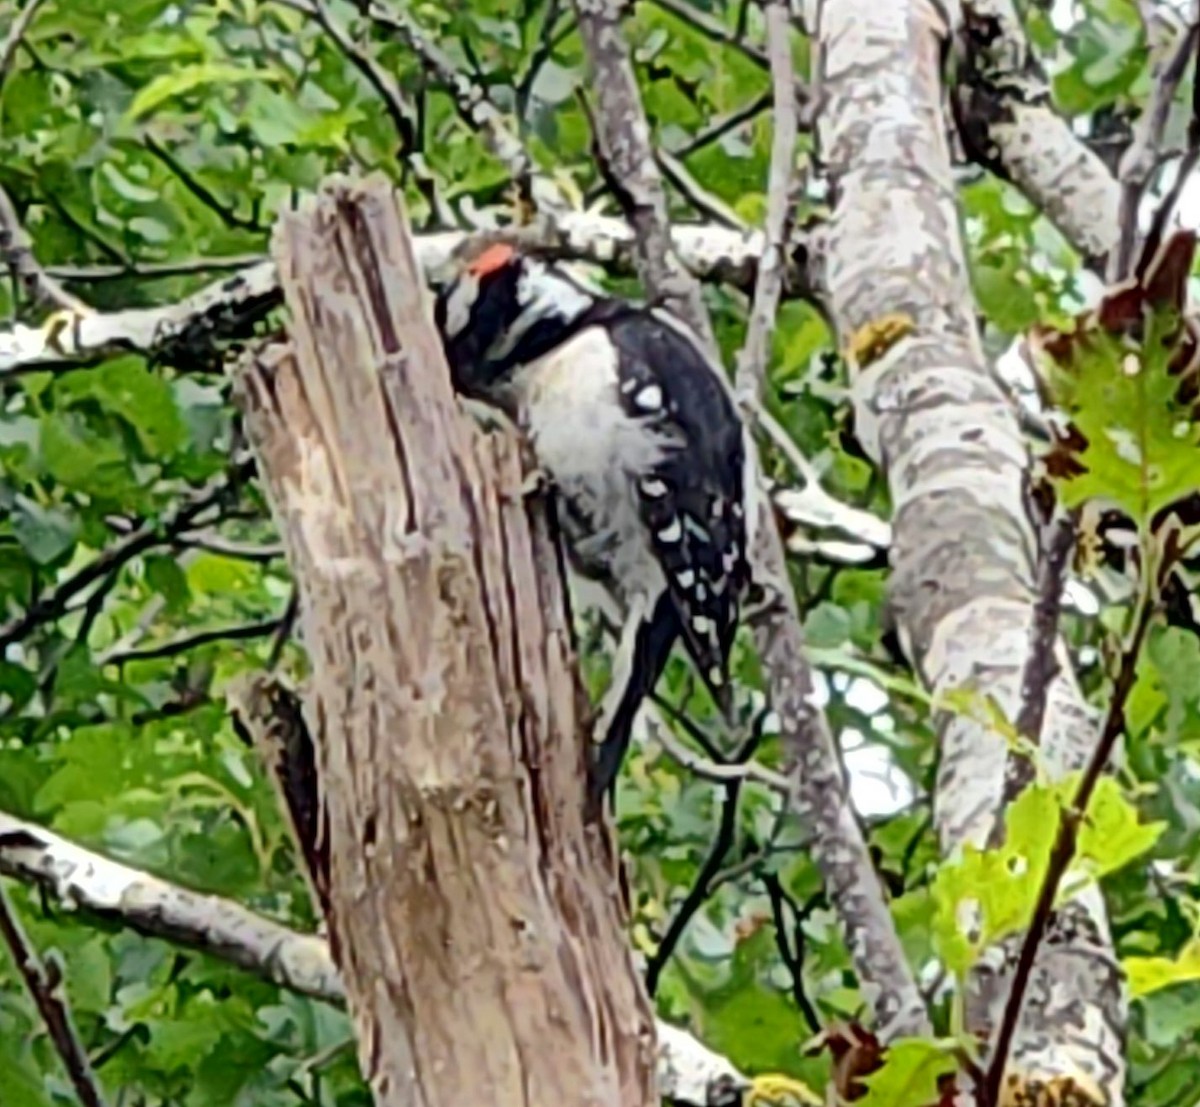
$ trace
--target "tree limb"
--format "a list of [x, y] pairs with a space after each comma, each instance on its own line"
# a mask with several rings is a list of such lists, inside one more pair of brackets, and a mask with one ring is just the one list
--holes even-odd
[[1047, 80], [1025, 37], [1023, 25], [1013, 0], [962, 0], [963, 36], [966, 48], [963, 71], [952, 97], [963, 142], [972, 158], [1016, 186], [1049, 218], [1080, 253], [1094, 264], [1108, 253], [1117, 243], [1120, 199], [1117, 183], [1101, 159], [1087, 147], [1052, 106]]
[[[942, 59], [948, 29], [928, 0], [843, 0], [825, 5], [821, 31], [825, 109], [819, 121], [821, 151], [837, 201], [826, 233], [825, 274], [831, 312], [849, 354], [856, 434], [867, 453], [887, 474], [895, 510], [888, 604], [903, 650], [931, 694], [988, 696], [1010, 720], [1017, 717], [1035, 613], [1033, 561], [1037, 546], [1027, 509], [1028, 450], [1012, 403], [986, 364], [978, 333], [942, 116]], [[1071, 917], [1057, 941], [1044, 943], [1033, 971], [1040, 1001], [1023, 1011], [1008, 1075], [1018, 1092], [1074, 1080], [1081, 1102], [1120, 1107], [1124, 1069], [1120, 978], [1101, 897], [1093, 888], [1063, 909]], [[937, 720], [941, 757], [935, 809], [943, 849], [985, 845], [1002, 806], [1007, 748], [988, 724], [971, 713], [942, 713]], [[1041, 750], [1048, 773], [1058, 775], [1086, 762], [1096, 741], [1090, 714], [1068, 665], [1050, 685]], [[1010, 967], [1001, 948], [987, 951], [969, 981], [964, 1010], [967, 1031], [989, 1037], [1002, 1011]]]
[[669, 308], [695, 331], [710, 352], [717, 348], [699, 286], [680, 263], [673, 248], [666, 194], [651, 143], [651, 136], [622, 23], [625, 5], [621, 0], [574, 0], [579, 29], [592, 76], [592, 88], [597, 107], [593, 121], [600, 163], [635, 234], [636, 267], [648, 298]]
[[[84, 848], [40, 826], [0, 812], [0, 873], [40, 888], [63, 905], [127, 927], [147, 937], [162, 939], [218, 958], [298, 994], [344, 1006], [344, 989], [324, 938], [301, 933], [259, 915], [229, 899], [192, 891]], [[725, 1059], [709, 1050], [687, 1032], [657, 1021], [659, 1089], [665, 1099], [697, 1107], [734, 1102], [749, 1081]]]
[[[88, 315], [53, 316], [44, 327], [18, 325], [0, 333], [0, 375], [37, 370], [69, 369], [133, 349], [166, 361], [178, 359], [186, 365], [202, 358], [210, 362], [212, 343], [245, 336], [280, 302], [278, 279], [273, 261], [264, 261], [210, 284], [182, 301], [160, 307], [131, 309]], [[582, 259], [630, 270], [636, 248], [635, 234], [623, 220], [586, 213], [564, 212], [503, 236], [556, 257]], [[678, 255], [696, 278], [726, 280], [744, 287], [751, 283], [761, 249], [761, 234], [742, 235], [724, 228], [689, 224], [675, 229], [673, 238]], [[467, 236], [459, 231], [415, 236], [419, 260], [427, 274], [443, 269]]]

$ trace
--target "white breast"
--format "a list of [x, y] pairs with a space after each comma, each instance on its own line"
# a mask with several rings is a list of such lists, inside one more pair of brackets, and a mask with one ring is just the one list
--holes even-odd
[[617, 352], [600, 327], [589, 327], [513, 375], [519, 416], [538, 460], [576, 516], [587, 521], [581, 529], [566, 528], [574, 555], [591, 571], [600, 570], [615, 577], [627, 602], [630, 592], [656, 593], [662, 586], [662, 576], [638, 512], [634, 480], [657, 463], [673, 444], [670, 438], [652, 429], [646, 419], [630, 418], [620, 406]]

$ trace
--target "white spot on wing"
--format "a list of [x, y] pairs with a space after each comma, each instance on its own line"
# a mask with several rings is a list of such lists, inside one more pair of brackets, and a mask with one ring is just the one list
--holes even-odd
[[640, 480], [640, 490], [647, 497], [656, 499], [662, 497], [667, 493], [668, 489], [667, 485], [660, 479], [653, 477], [650, 477]]
[[709, 671], [709, 681], [715, 686], [720, 687], [724, 682], [724, 675], [720, 667], [713, 665]]
[[707, 616], [699, 614], [691, 617], [691, 624], [695, 632], [700, 635], [706, 635], [712, 632], [715, 628], [713, 621]]
[[641, 389], [634, 398], [635, 404], [644, 411], [656, 411], [661, 409], [663, 397], [661, 388], [654, 384], [649, 384]]
[[676, 578], [679, 585], [686, 590], [691, 588], [695, 581], [695, 574], [693, 570], [689, 568], [682, 570], [676, 574]]
[[682, 531], [678, 518], [672, 520], [670, 524], [658, 531], [658, 538], [662, 541], [668, 543], [676, 543], [682, 538]]

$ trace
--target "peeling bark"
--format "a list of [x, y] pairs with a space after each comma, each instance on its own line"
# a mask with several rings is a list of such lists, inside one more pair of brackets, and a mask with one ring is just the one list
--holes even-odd
[[[1023, 492], [1028, 458], [1014, 409], [984, 362], [974, 318], [941, 110], [940, 56], [946, 28], [929, 2], [847, 0], [825, 7], [820, 41], [827, 108], [820, 121], [821, 148], [837, 203], [825, 237], [826, 282], [838, 331], [846, 339], [886, 317], [905, 316], [914, 330], [875, 362], [854, 368], [855, 425], [861, 443], [888, 475], [894, 509], [890, 610], [906, 653], [932, 692], [969, 689], [993, 697], [1011, 720], [1017, 717], [1034, 609], [1036, 541]], [[1008, 1069], [1025, 1088], [1074, 1080], [1086, 1103], [1123, 1104], [1122, 1030], [1125, 1015], [1118, 972], [1101, 898], [1094, 889], [1064, 909], [1040, 954]], [[958, 714], [939, 720], [942, 756], [935, 805], [940, 836], [948, 852], [966, 842], [984, 846], [1003, 799], [1006, 744], [984, 725]], [[1062, 642], [1058, 643], [1060, 670], [1048, 693], [1042, 750], [1051, 773], [1080, 767], [1095, 741], [1094, 722], [1082, 699]], [[1012, 966], [1003, 951], [995, 951], [971, 983], [967, 1013], [970, 1030], [990, 1035], [1004, 1006]]]
[[389, 184], [331, 185], [303, 211], [282, 218], [275, 246], [294, 347], [277, 344], [239, 375], [241, 401], [302, 598], [302, 629], [313, 667], [304, 714], [317, 739], [320, 789], [327, 816], [331, 944], [357, 1025], [360, 1062], [380, 1106], [453, 1107], [480, 1100], [531, 1105], [650, 1105], [654, 1099], [653, 1021], [626, 944], [608, 840], [582, 822], [584, 783], [581, 698], [574, 674], [556, 557], [541, 514], [521, 494], [522, 466], [514, 438], [476, 432], [453, 397], [407, 225]]

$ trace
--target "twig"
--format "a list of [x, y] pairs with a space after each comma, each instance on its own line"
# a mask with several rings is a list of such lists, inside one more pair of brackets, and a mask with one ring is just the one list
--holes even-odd
[[314, 19], [344, 55], [357, 69], [380, 97], [404, 149], [409, 152], [414, 148], [416, 109], [401, 89], [393, 75], [381, 65], [371, 54], [354, 42], [347, 30], [333, 18], [324, 0], [275, 0], [280, 4]]
[[266, 562], [283, 557], [285, 552], [282, 543], [259, 544], [240, 542], [225, 538], [218, 533], [208, 530], [195, 532], [190, 531], [180, 534], [174, 544], [183, 547], [197, 549], [232, 559]]
[[774, 105], [774, 131], [770, 164], [764, 248], [755, 288], [746, 338], [738, 359], [735, 383], [736, 392], [743, 403], [760, 399], [766, 374], [770, 341], [783, 285], [785, 244], [787, 240], [798, 123], [790, 32], [790, 14], [787, 0], [769, 0], [766, 10]]
[[[1060, 669], [1056, 649], [1066, 566], [1076, 538], [1077, 518], [1074, 512], [1061, 512], [1049, 525], [1047, 542], [1039, 563], [1029, 648], [1021, 683], [1021, 704], [1015, 723], [1016, 733], [1032, 747], [1039, 745], [1046, 709], [1049, 690]], [[1008, 751], [1004, 783], [1004, 804], [1010, 804], [1037, 775], [1026, 751]], [[994, 846], [1002, 843], [1004, 829], [1002, 820], [997, 819], [993, 826], [991, 839]]]
[[547, 0], [544, 14], [541, 20], [537, 44], [532, 51], [524, 71], [516, 81], [515, 96], [518, 118], [524, 118], [533, 87], [543, 66], [573, 27], [573, 18], [566, 19], [564, 29], [556, 29], [561, 11], [562, 0]]
[[762, 785], [779, 794], [789, 796], [793, 788], [787, 778], [754, 761], [725, 761], [699, 755], [688, 749], [670, 730], [651, 715], [647, 715], [648, 726], [655, 740], [659, 742], [671, 757], [683, 767], [701, 778], [724, 784], [749, 781]]
[[531, 198], [534, 166], [531, 157], [504, 114], [492, 101], [483, 87], [462, 72], [444, 52], [404, 11], [390, 4], [369, 3], [366, 10], [369, 18], [398, 35], [421, 60], [423, 64], [450, 93], [460, 113], [470, 125], [481, 132], [488, 146], [516, 183], [524, 197]]
[[[772, 872], [764, 872], [760, 878], [772, 904], [772, 915], [777, 937], [777, 946], [793, 981], [793, 996], [811, 1032], [815, 1034], [821, 1030], [819, 1015], [804, 988], [803, 977], [804, 921], [820, 902], [820, 897], [812, 897], [803, 911], [798, 908], [784, 889], [778, 876]], [[794, 915], [792, 929], [796, 944], [794, 951], [789, 941], [787, 922], [784, 916], [785, 904]]]
[[259, 223], [256, 216], [246, 217], [239, 215], [234, 208], [224, 203], [188, 169], [182, 163], [176, 156], [151, 135], [147, 134], [144, 140], [145, 148], [163, 163], [188, 192], [219, 217], [224, 224], [231, 229], [247, 231], [264, 235], [268, 228]]
[[215, 272], [246, 269], [262, 263], [266, 257], [261, 254], [243, 254], [224, 257], [198, 258], [174, 262], [149, 262], [86, 266], [64, 265], [46, 265], [43, 270], [51, 277], [75, 283], [86, 284], [128, 279], [162, 279]]
[[203, 513], [214, 506], [253, 471], [253, 463], [243, 463], [176, 508], [163, 520], [145, 524], [105, 549], [94, 559], [47, 594], [34, 602], [22, 613], [0, 627], [0, 654], [11, 644], [24, 638], [39, 626], [64, 614], [71, 599], [118, 567], [156, 546], [169, 543], [174, 533], [191, 527]]
[[[735, 778], [725, 783], [717, 831], [708, 854], [699, 871], [692, 886], [681, 903], [653, 955], [648, 959], [645, 972], [645, 981], [648, 994], [654, 996], [661, 973], [691, 920], [710, 894], [713, 879], [719, 871], [734, 841], [737, 827], [738, 806], [743, 780]], [[762, 738], [762, 727], [757, 725], [743, 744], [730, 767], [744, 766], [752, 757]]]
[[1000, 1104], [1000, 1089], [1034, 962], [1050, 921], [1059, 886], [1074, 855], [1080, 823], [1125, 724], [1125, 706], [1136, 679], [1138, 660], [1156, 608], [1152, 593], [1148, 592], [1141, 600], [1132, 633], [1124, 650], [1101, 734], [1069, 807], [1062, 812], [1055, 840], [1030, 924], [1022, 943], [986, 1077], [984, 1103], [992, 1107]]
[[714, 119], [689, 139], [670, 149], [670, 153], [679, 159], [683, 159], [749, 122], [772, 105], [772, 96], [768, 93], [764, 93], [745, 106], [723, 116]]
[[[327, 943], [319, 937], [295, 931], [254, 913], [231, 899], [194, 892], [85, 849], [37, 825], [0, 813], [0, 873], [37, 885], [69, 907], [80, 908], [149, 937], [159, 938], [214, 956], [294, 992], [342, 1006], [345, 995]], [[728, 1100], [749, 1082], [726, 1060], [680, 1029], [657, 1020], [659, 1090], [668, 1101], [700, 1107]]]
[[91, 310], [86, 304], [69, 293], [37, 262], [27, 233], [22, 226], [16, 209], [6, 190], [0, 184], [0, 253], [11, 272], [18, 287], [27, 297], [36, 303], [42, 303], [83, 313]]
[[16, 16], [4, 40], [0, 45], [0, 91], [2, 91], [10, 71], [16, 51], [27, 33], [33, 19], [44, 0], [27, 0], [25, 6]]
[[184, 636], [156, 645], [130, 649], [123, 652], [110, 654], [106, 658], [106, 663], [119, 666], [130, 662], [163, 659], [178, 655], [207, 644], [220, 641], [241, 641], [267, 637], [277, 632], [283, 620], [283, 616], [242, 624], [202, 631]]
[[[1159, 204], [1141, 250], [1142, 268], [1147, 269], [1154, 264], [1166, 237], [1166, 229], [1179, 204], [1183, 191], [1200, 160], [1200, 33], [1190, 40], [1194, 53], [1194, 60], [1191, 115], [1187, 130], [1187, 147], [1182, 157], [1172, 184]], [[1200, 27], [1200, 13], [1198, 13], [1194, 27]]]
[[79, 1099], [87, 1107], [104, 1107], [104, 1101], [86, 1051], [71, 1018], [64, 994], [61, 970], [43, 965], [24, 932], [4, 889], [0, 884], [0, 931], [35, 1003]]
[[1162, 62], [1156, 77], [1150, 103], [1139, 119], [1135, 128], [1133, 142], [1122, 157], [1118, 175], [1121, 186], [1120, 219], [1120, 239], [1109, 263], [1108, 274], [1110, 281], [1121, 280], [1129, 274], [1137, 241], [1138, 219], [1141, 204], [1152, 175], [1159, 162], [1164, 134], [1177, 89], [1195, 49], [1200, 31], [1200, 24], [1193, 21], [1180, 34], [1174, 48]]
[[695, 178], [679, 158], [664, 150], [657, 150], [654, 156], [665, 178], [681, 194], [700, 216], [711, 220], [719, 225], [743, 232], [748, 230], [746, 222], [731, 207], [718, 197], [704, 188]]

